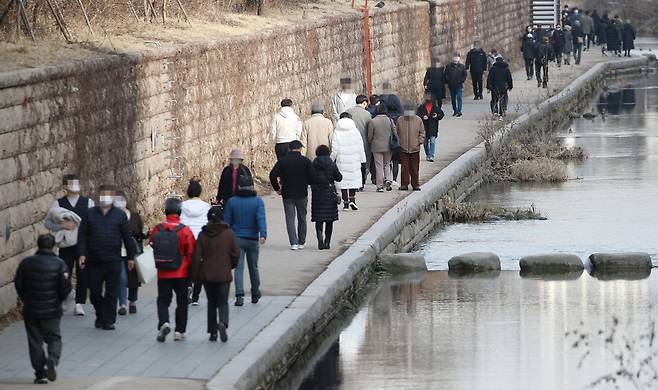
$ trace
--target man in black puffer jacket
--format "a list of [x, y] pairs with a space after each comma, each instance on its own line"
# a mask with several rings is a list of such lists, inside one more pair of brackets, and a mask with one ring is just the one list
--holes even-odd
[[496, 61], [488, 75], [487, 82], [487, 89], [491, 91], [492, 98], [490, 103], [492, 114], [502, 120], [502, 119], [506, 114], [508, 99], [508, 91], [513, 88], [513, 79], [508, 65], [502, 57], [498, 57]]
[[[46, 377], [52, 382], [57, 378], [55, 369], [61, 355], [62, 345], [60, 330], [60, 322], [62, 315], [62, 303], [67, 297], [71, 290], [68, 267], [63, 260], [54, 255], [53, 250], [56, 241], [51, 234], [38, 236], [37, 244], [39, 249], [34, 256], [27, 257], [19, 264], [14, 281], [16, 290], [23, 303], [24, 322], [28, 338], [30, 360], [35, 372], [34, 384], [47, 384]], [[48, 355], [46, 358], [43, 347], [44, 341], [48, 348]]]

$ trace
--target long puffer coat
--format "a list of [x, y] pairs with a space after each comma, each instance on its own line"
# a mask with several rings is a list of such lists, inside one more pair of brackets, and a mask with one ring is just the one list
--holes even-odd
[[331, 155], [344, 179], [340, 182], [340, 189], [358, 189], [363, 185], [362, 180], [361, 164], [367, 162], [362, 137], [353, 120], [348, 118], [343, 118], [337, 122], [332, 141], [332, 153]]
[[318, 156], [313, 162], [313, 166], [316, 172], [316, 180], [311, 187], [312, 191], [311, 216], [313, 222], [332, 222], [338, 220], [338, 209], [335, 195], [330, 184], [333, 182], [341, 182], [342, 176], [336, 165], [329, 156]]

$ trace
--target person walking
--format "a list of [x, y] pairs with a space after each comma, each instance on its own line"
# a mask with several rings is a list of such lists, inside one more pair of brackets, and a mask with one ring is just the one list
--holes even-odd
[[[211, 205], [200, 198], [203, 190], [200, 181], [193, 177], [189, 182], [187, 190], [188, 199], [182, 202], [180, 218], [180, 223], [189, 227], [193, 234], [195, 239], [197, 239], [203, 227], [207, 222], [207, 213]], [[202, 283], [192, 283], [188, 290], [188, 301], [194, 306], [198, 306]], [[230, 198], [229, 194], [233, 194], [233, 188], [228, 189], [223, 188], [223, 199]], [[225, 182], [223, 187], [221, 183], [219, 188], [230, 186]], [[238, 174], [240, 170], [240, 165], [235, 170]], [[231, 172], [231, 181], [233, 181], [233, 169]], [[234, 157], [240, 157], [237, 153]]]
[[[55, 238], [49, 234], [38, 236], [37, 243], [38, 249], [35, 255], [27, 257], [20, 262], [17, 268], [14, 280], [15, 289], [23, 304], [23, 318], [28, 340], [30, 361], [35, 373], [34, 384], [44, 384], [48, 381], [55, 381], [57, 377], [56, 369], [62, 352], [62, 340], [60, 330], [60, 325], [62, 314], [62, 304], [67, 298], [72, 289], [69, 274], [69, 268], [64, 261], [54, 254]], [[47, 356], [44, 351], [44, 341], [47, 346]]]
[[380, 100], [379, 95], [374, 94], [370, 96], [367, 108], [366, 109], [371, 115], [372, 119], [376, 114], [377, 106], [381, 104]]
[[241, 176], [238, 192], [226, 205], [224, 217], [226, 222], [231, 228], [237, 237], [240, 250], [240, 257], [234, 272], [236, 301], [234, 306], [244, 306], [244, 290], [243, 277], [245, 262], [247, 263], [251, 287], [251, 302], [255, 304], [261, 298], [259, 273], [258, 266], [260, 246], [265, 245], [267, 238], [267, 230], [265, 206], [263, 200], [257, 195], [252, 176]]
[[513, 90], [513, 82], [512, 75], [507, 64], [502, 57], [499, 57], [487, 77], [487, 88], [491, 93], [492, 98], [490, 103], [492, 114], [502, 120], [506, 115], [508, 99], [508, 91]]
[[548, 88], [548, 65], [554, 56], [552, 49], [549, 44], [549, 40], [546, 36], [542, 42], [537, 42], [534, 49], [535, 51], [535, 70], [538, 86], [539, 87]]
[[398, 137], [397, 130], [393, 121], [387, 114], [387, 110], [385, 105], [380, 105], [377, 109], [377, 115], [371, 121], [368, 128], [368, 139], [375, 163], [377, 192], [383, 192], [385, 187], [386, 191], [392, 191], [392, 179], [390, 162], [393, 151], [391, 139]]
[[[387, 110], [387, 114], [394, 124], [403, 113], [403, 107], [400, 99], [393, 91], [391, 81], [387, 81], [383, 83], [384, 94], [380, 95], [381, 103], [385, 105]], [[399, 170], [400, 158], [398, 149], [392, 150], [391, 163], [391, 167], [393, 183], [397, 181]]]
[[[278, 160], [279, 160], [288, 153], [290, 142], [300, 139], [302, 131], [302, 122], [292, 107], [293, 103], [291, 99], [286, 98], [281, 101], [281, 109], [274, 117], [271, 128], [271, 137], [275, 143], [275, 152]], [[266, 136], [265, 143], [267, 144], [269, 140]]]
[[533, 66], [534, 64], [534, 47], [535, 43], [534, 36], [532, 32], [532, 27], [528, 26], [524, 35], [521, 40], [521, 51], [523, 56], [527, 78], [527, 80], [533, 80], [534, 70]]
[[461, 117], [462, 115], [463, 86], [467, 76], [467, 72], [465, 66], [460, 63], [460, 57], [458, 54], [453, 57], [452, 62], [446, 68], [445, 74], [446, 82], [449, 88], [453, 110], [453, 116]]
[[[306, 240], [307, 226], [308, 186], [312, 184], [315, 180], [315, 172], [311, 161], [306, 157], [301, 155], [301, 151], [304, 145], [299, 141], [294, 141], [290, 143], [290, 153], [276, 163], [271, 171], [269, 176], [271, 184], [275, 191], [282, 195], [287, 230], [290, 246], [293, 251], [304, 249]], [[295, 218], [297, 221], [297, 226], [295, 226]]]
[[366, 160], [365, 150], [361, 134], [357, 128], [349, 113], [343, 113], [337, 123], [332, 142], [332, 146], [331, 159], [335, 161], [338, 168], [342, 175], [342, 181], [340, 181], [340, 187], [344, 206], [342, 210], [347, 211], [351, 210], [356, 211], [359, 209], [356, 203], [356, 191], [363, 185], [362, 168], [365, 166]]
[[613, 21], [613, 25], [615, 29], [616, 33], [616, 38], [617, 48], [616, 53], [618, 57], [621, 57], [622, 46], [623, 36], [623, 23], [619, 16], [615, 14]]
[[[89, 210], [87, 218], [83, 220], [79, 229], [78, 246], [79, 266], [85, 270], [90, 291], [90, 297], [96, 313], [95, 328], [107, 330], [115, 330], [121, 268], [126, 265], [131, 272], [135, 265], [134, 261], [137, 249], [133, 236], [131, 227], [125, 212], [114, 206], [115, 188], [109, 185], [102, 185], [99, 189], [99, 205]], [[122, 257], [122, 245], [126, 250], [126, 256]]]
[[402, 170], [401, 185], [399, 189], [406, 192], [411, 184], [413, 191], [420, 191], [419, 177], [420, 157], [420, 147], [424, 144], [425, 138], [425, 128], [422, 119], [416, 115], [413, 105], [407, 104], [404, 115], [398, 119], [397, 128], [400, 144], [400, 151]]
[[599, 22], [598, 29], [597, 34], [598, 32], [598, 43], [601, 47], [601, 51], [603, 56], [607, 56], [606, 52], [607, 48], [607, 37], [608, 29], [610, 21], [608, 15], [604, 13]]
[[552, 47], [555, 54], [555, 59], [558, 67], [561, 67], [562, 63], [562, 55], [564, 51], [565, 45], [565, 33], [562, 29], [562, 26], [558, 24], [559, 25], [555, 25], [555, 29], [553, 30], [552, 41]]
[[[139, 283], [136, 266], [132, 270], [128, 270], [127, 263], [127, 251], [124, 244], [122, 245], [121, 254], [124, 261], [121, 270], [119, 292], [119, 306], [118, 315], [136, 314], [137, 310], [136, 302], [138, 299], [138, 293]], [[123, 211], [126, 215], [130, 224], [133, 237], [137, 249], [136, 256], [143, 254], [143, 240], [149, 237], [145, 228], [143, 219], [133, 206], [129, 206], [126, 194], [122, 191], [118, 191], [114, 201], [114, 206]]]
[[444, 113], [439, 106], [433, 103], [431, 93], [427, 92], [424, 95], [424, 103], [420, 105], [417, 109], [416, 115], [422, 119], [424, 124], [425, 134], [424, 148], [427, 161], [431, 162], [435, 161], [436, 155], [436, 143], [439, 133], [439, 121], [443, 119]]
[[579, 65], [581, 60], [583, 47], [585, 40], [585, 34], [582, 29], [580, 21], [575, 21], [574, 24], [572, 33], [573, 39], [573, 46], [574, 60], [576, 65]]
[[250, 170], [244, 163], [244, 153], [239, 149], [233, 149], [229, 155], [229, 164], [221, 171], [216, 200], [219, 205], [225, 205], [230, 198], [237, 192], [238, 186], [238, 181], [241, 176], [253, 176]]
[[587, 9], [581, 17], [581, 28], [584, 35], [583, 50], [586, 51], [590, 49], [590, 45], [593, 41], [593, 35], [594, 23], [593, 19], [590, 15], [590, 11]]
[[624, 54], [625, 57], [631, 57], [630, 51], [635, 48], [634, 43], [635, 38], [636, 40], [636, 35], [635, 30], [630, 21], [631, 20], [627, 20], [623, 27], [623, 41], [622, 39]]
[[217, 341], [218, 333], [222, 342], [228, 341], [227, 329], [229, 325], [229, 312], [228, 301], [230, 286], [232, 279], [231, 271], [236, 267], [240, 256], [240, 247], [234, 234], [228, 224], [224, 222], [222, 209], [218, 206], [213, 206], [208, 210], [207, 217], [208, 223], [203, 227], [195, 245], [190, 268], [190, 276], [197, 284], [202, 282], [208, 299], [207, 314], [207, 332], [210, 336], [208, 341]]
[[615, 55], [621, 56], [621, 42], [616, 25], [616, 19], [610, 21], [607, 25], [606, 33], [607, 41], [607, 50], [611, 52]]
[[564, 47], [563, 45], [564, 63], [566, 65], [570, 65], [571, 55], [574, 51], [574, 40], [572, 32], [572, 26], [566, 24], [564, 31]]
[[356, 99], [357, 105], [354, 107], [346, 111], [354, 122], [362, 138], [362, 141], [366, 158], [366, 163], [361, 165], [362, 184], [359, 190], [363, 190], [364, 188], [368, 173], [374, 178], [375, 174], [372, 163], [372, 153], [368, 142], [367, 129], [372, 117], [369, 111], [366, 110], [369, 101], [365, 95], [358, 95]]
[[[356, 105], [356, 95], [353, 90], [353, 86], [351, 77], [345, 76], [340, 79], [340, 89], [331, 99], [332, 103], [333, 117], [335, 123], [340, 119], [340, 115], [344, 112]], [[303, 141], [302, 143], [308, 147]]]
[[487, 56], [485, 51], [480, 46], [479, 42], [476, 41], [472, 49], [467, 53], [465, 65], [466, 70], [470, 70], [471, 77], [474, 95], [474, 100], [483, 100], [483, 75], [487, 68]]
[[331, 240], [333, 229], [333, 223], [338, 220], [338, 203], [337, 199], [338, 195], [336, 191], [335, 182], [340, 182], [343, 178], [342, 174], [330, 156], [332, 151], [323, 144], [316, 149], [316, 157], [313, 162], [313, 166], [316, 172], [316, 181], [312, 186], [311, 221], [315, 223], [316, 232], [319, 250], [325, 250], [330, 249]]
[[435, 100], [434, 101], [438, 107], [442, 107], [442, 102], [445, 97], [445, 67], [441, 63], [437, 56], [433, 56], [431, 60], [431, 67], [427, 69], [425, 75], [423, 83], [424, 89], [426, 92], [430, 92]]
[[305, 147], [305, 153], [304, 153], [309, 160], [313, 160], [315, 157], [315, 151], [319, 145], [331, 146], [331, 140], [333, 136], [334, 125], [330, 119], [324, 117], [324, 108], [322, 102], [315, 102], [312, 106], [312, 116], [304, 122], [302, 134], [300, 140]]
[[55, 235], [59, 232], [71, 232], [76, 238], [76, 244], [71, 246], [63, 247], [59, 247], [59, 257], [64, 260], [69, 270], [68, 274], [70, 278], [75, 270], [76, 275], [75, 302], [73, 313], [77, 316], [85, 316], [84, 305], [87, 300], [88, 283], [85, 271], [79, 265], [77, 237], [81, 223], [88, 217], [89, 210], [95, 206], [94, 200], [80, 194], [81, 188], [79, 177], [75, 174], [68, 174], [63, 176], [62, 183], [66, 192], [64, 196], [55, 200], [51, 206], [51, 210], [57, 208], [61, 208], [74, 213], [79, 217], [80, 222], [76, 223], [72, 220], [64, 220], [58, 223], [48, 218], [44, 221], [44, 225], [51, 233]]
[[165, 221], [155, 226], [151, 232], [151, 243], [157, 270], [157, 297], [158, 331], [156, 339], [160, 342], [165, 342], [167, 336], [171, 331], [169, 320], [169, 309], [174, 293], [176, 296], [175, 323], [174, 341], [184, 341], [187, 326], [189, 298], [188, 294], [189, 286], [189, 269], [195, 245], [195, 236], [190, 228], [181, 223], [182, 203], [179, 199], [170, 198], [165, 201], [164, 213], [166, 217]]

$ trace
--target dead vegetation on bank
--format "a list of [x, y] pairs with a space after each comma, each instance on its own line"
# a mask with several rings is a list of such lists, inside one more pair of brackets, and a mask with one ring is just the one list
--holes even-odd
[[485, 182], [562, 182], [568, 180], [566, 161], [572, 160], [582, 160], [586, 158], [586, 151], [580, 146], [568, 147], [562, 143], [553, 130], [542, 127], [528, 127], [511, 131], [505, 142], [494, 151], [490, 145], [497, 132], [509, 123], [490, 121], [486, 121], [481, 124], [478, 134], [485, 142], [490, 157], [485, 175]]
[[509, 209], [495, 205], [469, 202], [459, 202], [448, 196], [443, 198], [444, 211], [443, 216], [445, 223], [487, 222], [503, 220], [508, 221], [533, 220], [546, 220], [535, 207], [534, 204], [526, 208]]

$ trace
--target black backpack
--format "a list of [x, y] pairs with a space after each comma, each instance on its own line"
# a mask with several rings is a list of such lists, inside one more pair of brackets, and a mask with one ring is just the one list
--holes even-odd
[[152, 244], [156, 268], [159, 270], [177, 270], [181, 265], [183, 257], [179, 249], [179, 238], [177, 233], [186, 226], [181, 223], [172, 230], [168, 230], [161, 224], [156, 226], [157, 232], [152, 238]]

